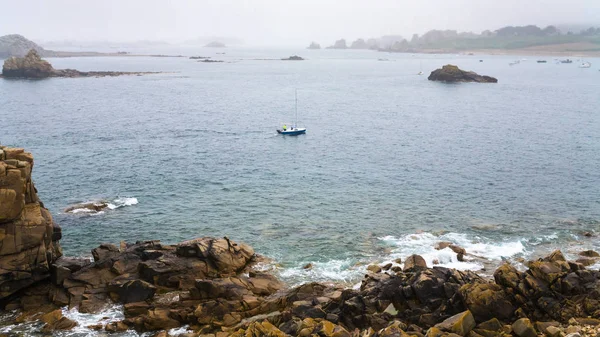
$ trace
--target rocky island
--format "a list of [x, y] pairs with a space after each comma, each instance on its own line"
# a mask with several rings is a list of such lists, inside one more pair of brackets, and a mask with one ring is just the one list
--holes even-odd
[[[61, 231], [39, 199], [32, 180], [33, 156], [22, 149], [0, 146], [0, 310], [20, 312], [13, 322], [39, 321], [43, 334], [72, 329], [79, 323], [63, 316], [62, 307], [73, 308], [85, 313], [100, 312], [113, 303], [123, 304], [124, 318], [116, 320], [103, 319], [86, 327], [109, 333], [130, 330], [150, 332], [149, 336], [166, 337], [169, 329], [188, 326], [185, 336], [273, 336], [382, 337], [386, 336], [417, 337], [524, 337], [597, 336], [600, 331], [600, 271], [585, 267], [599, 261], [600, 253], [582, 250], [578, 261], [567, 261], [559, 250], [546, 257], [526, 263], [527, 270], [519, 270], [507, 262], [493, 273], [493, 279], [485, 278], [473, 272], [427, 266], [423, 258], [415, 254], [385, 265], [370, 265], [360, 287], [353, 289], [311, 282], [291, 289], [271, 274], [258, 270], [256, 263], [264, 259], [248, 245], [225, 238], [199, 238], [175, 244], [167, 244], [156, 241], [114, 244], [104, 243], [91, 251], [94, 260], [61, 256]], [[456, 254], [465, 254], [464, 249], [453, 245]]]
[[1, 77], [10, 78], [41, 79], [51, 77], [99, 77], [112, 76], [133, 75], [154, 74], [158, 72], [124, 72], [102, 71], [97, 71], [83, 72], [72, 69], [54, 69], [48, 61], [42, 59], [35, 49], [31, 49], [24, 57], [19, 57], [13, 56], [5, 60], [3, 65]]
[[298, 61], [303, 60], [305, 59], [301, 57], [296, 55], [292, 55], [294, 56], [291, 56], [287, 58], [283, 58], [280, 60], [287, 60]]
[[346, 49], [348, 48], [345, 39], [340, 39], [335, 42], [334, 45], [327, 47], [327, 49]]
[[313, 41], [313, 42], [309, 43], [311, 44], [306, 48], [309, 49], [321, 49], [321, 48], [320, 44], [317, 43]]
[[427, 80], [436, 81], [440, 81], [449, 83], [460, 82], [467, 82], [490, 83], [497, 83], [498, 81], [496, 78], [488, 76], [479, 75], [474, 72], [461, 70], [457, 66], [448, 64], [439, 69], [432, 71]]

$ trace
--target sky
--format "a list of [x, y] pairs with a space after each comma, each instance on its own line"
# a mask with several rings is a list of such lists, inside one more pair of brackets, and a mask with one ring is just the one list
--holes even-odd
[[319, 42], [324, 46], [333, 44], [336, 39], [345, 38], [350, 41], [359, 38], [379, 37], [383, 35], [400, 35], [410, 38], [414, 32], [421, 34], [432, 29], [449, 29], [478, 32], [487, 29], [493, 30], [504, 26], [534, 24], [541, 26], [553, 24], [587, 24], [600, 26], [600, 0], [352, 0], [128, 0], [0, 0], [0, 35], [16, 33], [36, 41], [58, 41], [67, 40], [90, 41], [122, 41], [155, 40], [174, 42], [212, 36], [235, 37], [243, 40], [246, 45], [306, 45], [311, 41]]

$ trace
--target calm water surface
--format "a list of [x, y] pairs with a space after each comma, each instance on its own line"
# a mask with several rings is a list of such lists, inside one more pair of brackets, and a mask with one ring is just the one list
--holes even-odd
[[[592, 69], [580, 69], [574, 64], [536, 63], [533, 56], [513, 67], [507, 64], [518, 57], [390, 54], [362, 51], [334, 51], [226, 49], [227, 55], [217, 55], [214, 50], [174, 50], [170, 54], [205, 55], [228, 62], [206, 64], [183, 58], [120, 57], [49, 59], [55, 67], [88, 70], [166, 71], [157, 75], [95, 78], [0, 81], [0, 143], [27, 148], [35, 157], [34, 179], [42, 200], [63, 228], [63, 246], [67, 254], [87, 255], [98, 243], [158, 239], [170, 243], [201, 236], [226, 236], [252, 245], [258, 252], [274, 259], [273, 266], [283, 278], [293, 283], [312, 280], [358, 282], [365, 264], [419, 253], [449, 266], [479, 270], [486, 264], [480, 261], [458, 262], [452, 254], [432, 249], [436, 241], [451, 240], [492, 261], [520, 257], [530, 258], [559, 247], [570, 255], [587, 248], [600, 249], [597, 238], [584, 238], [583, 231], [600, 233], [600, 59], [585, 59], [593, 64]], [[449, 63], [500, 79], [498, 84], [444, 84], [427, 81], [429, 71]], [[64, 208], [74, 203], [100, 199], [120, 203], [133, 197], [139, 201], [95, 216], [63, 214]], [[294, 89], [298, 90], [298, 120], [309, 132], [299, 137], [278, 136], [274, 130], [280, 123], [294, 121]], [[300, 62], [271, 60], [295, 54], [308, 58]], [[312, 261], [316, 268], [304, 272], [302, 266]], [[415, 75], [422, 68], [426, 76]]]

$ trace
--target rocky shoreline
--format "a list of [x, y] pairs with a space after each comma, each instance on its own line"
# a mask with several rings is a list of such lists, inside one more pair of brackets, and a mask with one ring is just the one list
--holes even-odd
[[[79, 323], [63, 316], [62, 307], [85, 313], [97, 313], [116, 303], [123, 304], [124, 319], [108, 322], [101, 320], [86, 327], [110, 333], [131, 330], [150, 332], [150, 336], [168, 336], [169, 329], [188, 326], [185, 336], [390, 336], [415, 337], [464, 336], [474, 337], [597, 336], [600, 332], [600, 271], [586, 268], [600, 259], [600, 253], [585, 250], [577, 261], [567, 261], [559, 250], [544, 258], [526, 263], [527, 270], [521, 271], [508, 263], [497, 268], [491, 281], [471, 272], [427, 265], [422, 257], [415, 254], [385, 265], [371, 265], [357, 290], [318, 283], [309, 283], [291, 288], [272, 275], [256, 268], [263, 258], [249, 246], [226, 238], [200, 238], [171, 245], [153, 241], [101, 245], [91, 251], [94, 260], [63, 257], [59, 243], [62, 232], [38, 198], [31, 177], [33, 156], [23, 150], [0, 146], [0, 307], [4, 312], [16, 310], [20, 313], [4, 324], [40, 321], [43, 334], [72, 329]], [[447, 245], [459, 255], [466, 253], [461, 248]]]
[[96, 71], [84, 72], [72, 69], [54, 69], [50, 63], [42, 59], [35, 49], [31, 49], [25, 56], [21, 58], [13, 56], [5, 60], [0, 77], [5, 78], [14, 78], [37, 79], [52, 77], [66, 77], [70, 78], [83, 77], [110, 77], [128, 75], [137, 75], [156, 74], [160, 72], [129, 72], [107, 71]]

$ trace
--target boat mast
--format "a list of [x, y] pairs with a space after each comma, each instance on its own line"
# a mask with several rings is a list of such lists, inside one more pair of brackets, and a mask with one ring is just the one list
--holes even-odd
[[297, 127], [297, 89], [295, 89], [295, 122], [294, 127]]

